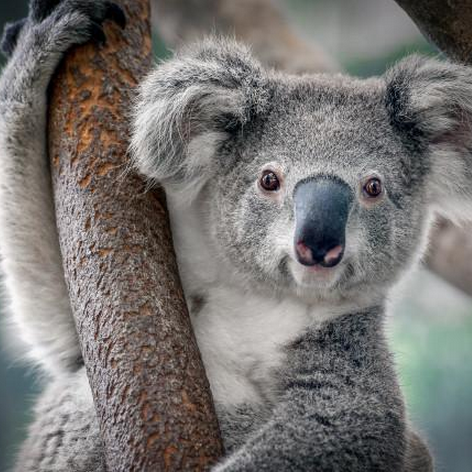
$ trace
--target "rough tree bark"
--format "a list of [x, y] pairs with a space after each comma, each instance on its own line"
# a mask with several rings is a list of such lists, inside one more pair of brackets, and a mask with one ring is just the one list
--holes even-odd
[[[395, 0], [417, 25], [421, 32], [443, 52], [453, 60], [465, 63], [472, 64], [472, 4], [470, 0]], [[458, 227], [443, 219], [440, 219], [431, 237], [431, 244], [426, 261], [430, 269], [460, 289], [472, 296], [472, 225], [468, 224], [464, 227]]]
[[138, 80], [149, 69], [151, 58], [148, 0], [121, 0], [121, 4], [127, 13], [128, 24], [124, 33], [111, 23], [106, 26], [108, 41], [105, 47], [86, 45], [70, 52], [53, 81], [49, 125], [49, 143], [58, 227], [65, 272], [86, 368], [92, 390], [101, 430], [108, 471], [204, 470], [223, 453], [218, 427], [208, 384], [190, 324], [177, 270], [163, 192], [145, 192], [145, 184], [127, 169], [127, 140], [129, 129], [125, 118]]
[[[214, 31], [224, 34], [231, 34], [252, 45], [255, 53], [261, 61], [268, 65], [291, 72], [317, 72], [336, 70], [336, 62], [325, 55], [321, 49], [312, 44], [307, 44], [287, 22], [276, 1], [270, 0], [244, 0], [237, 2], [230, 0], [153, 0], [153, 22], [168, 45], [174, 49], [184, 42], [190, 41]], [[420, 30], [451, 58], [464, 62], [472, 62], [472, 5], [470, 0], [396, 0], [419, 26]], [[444, 220], [440, 220], [431, 238], [432, 242], [426, 262], [430, 269], [461, 290], [472, 296], [472, 271], [470, 262], [472, 258], [472, 227], [459, 228]]]

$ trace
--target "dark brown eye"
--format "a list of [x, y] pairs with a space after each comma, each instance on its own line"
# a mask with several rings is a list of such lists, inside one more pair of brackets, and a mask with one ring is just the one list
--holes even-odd
[[279, 190], [280, 186], [280, 183], [278, 178], [276, 174], [272, 171], [265, 171], [262, 176], [260, 180], [260, 184], [263, 189], [267, 191], [273, 192]]
[[380, 196], [383, 190], [381, 180], [375, 177], [370, 179], [365, 183], [363, 188], [366, 195], [371, 198], [375, 198]]

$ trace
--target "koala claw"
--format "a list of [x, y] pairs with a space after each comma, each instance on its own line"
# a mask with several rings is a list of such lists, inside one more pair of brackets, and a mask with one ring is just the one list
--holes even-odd
[[56, 7], [60, 2], [60, 0], [32, 0], [30, 4], [30, 18], [35, 22], [40, 22], [49, 16]]
[[106, 19], [110, 20], [114, 22], [123, 30], [126, 26], [126, 16], [122, 8], [117, 4], [113, 2], [104, 2], [104, 7], [101, 13], [101, 15], [93, 18], [89, 28], [91, 39], [99, 44], [104, 45], [106, 44], [106, 36], [103, 30], [102, 24]]
[[98, 23], [92, 22], [89, 27], [89, 29], [90, 35], [92, 40], [101, 45], [105, 45], [106, 43], [106, 36], [101, 25]]
[[107, 2], [106, 6], [106, 10], [105, 17], [113, 21], [119, 26], [123, 29], [125, 28], [127, 23], [126, 16], [122, 8], [117, 4], [113, 2]]
[[[71, 38], [75, 38], [72, 43], [79, 44], [90, 38], [100, 44], [106, 44], [106, 38], [102, 28], [102, 25], [105, 20], [110, 20], [114, 22], [123, 30], [126, 26], [126, 16], [124, 10], [115, 2], [103, 0], [32, 0], [30, 4], [30, 11], [28, 17], [6, 25], [0, 44], [0, 49], [6, 57], [10, 57], [15, 49], [17, 44], [18, 37], [22, 29], [26, 26], [27, 27], [46, 25], [46, 21], [58, 22], [62, 19], [69, 17], [75, 13], [82, 15], [82, 19], [88, 19], [88, 25], [80, 25], [75, 21], [71, 23], [67, 29], [86, 32], [85, 36], [72, 34]], [[49, 23], [44, 30], [51, 31], [51, 26]]]
[[30, 10], [30, 18], [37, 23], [44, 20], [53, 13], [53, 11], [60, 8], [69, 13], [74, 10], [79, 11], [92, 17], [93, 20], [101, 24], [106, 18], [116, 22], [120, 27], [124, 28], [126, 24], [126, 18], [123, 9], [116, 3], [109, 1], [77, 0], [32, 0]]

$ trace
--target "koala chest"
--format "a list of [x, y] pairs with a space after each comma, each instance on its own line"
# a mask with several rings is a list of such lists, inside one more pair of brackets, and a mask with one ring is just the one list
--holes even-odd
[[201, 306], [195, 305], [191, 310], [192, 322], [215, 400], [220, 405], [227, 406], [245, 403], [263, 403], [275, 400], [275, 390], [278, 382], [277, 369], [284, 361], [284, 347], [307, 327], [311, 318], [306, 307], [292, 300], [279, 301], [242, 293], [235, 290], [220, 287], [209, 291]]
[[172, 194], [168, 194], [168, 203], [170, 211], [174, 241], [183, 286], [189, 307], [195, 333], [215, 401], [224, 407], [244, 403], [265, 403], [274, 399], [274, 390], [278, 383], [277, 368], [285, 361], [284, 346], [301, 334], [315, 317], [308, 306], [292, 298], [280, 300], [262, 295], [255, 291], [249, 294], [233, 285], [220, 270], [227, 267], [216, 259], [202, 225], [205, 217], [196, 205], [186, 208], [176, 206]]

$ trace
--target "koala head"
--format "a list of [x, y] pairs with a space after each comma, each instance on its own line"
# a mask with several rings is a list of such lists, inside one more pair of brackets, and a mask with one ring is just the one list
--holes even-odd
[[228, 267], [249, 284], [261, 284], [277, 291], [287, 291], [312, 299], [347, 297], [359, 291], [377, 293], [389, 288], [407, 268], [417, 260], [422, 250], [431, 213], [435, 208], [450, 217], [468, 218], [472, 213], [472, 68], [414, 56], [402, 61], [382, 77], [364, 80], [338, 75], [315, 75], [293, 76], [266, 70], [254, 60], [244, 47], [224, 41], [206, 41], [185, 51], [153, 71], [142, 86], [134, 122], [133, 150], [138, 169], [149, 178], [158, 181], [183, 205], [198, 204], [205, 217], [205, 232], [215, 258], [222, 267]]

